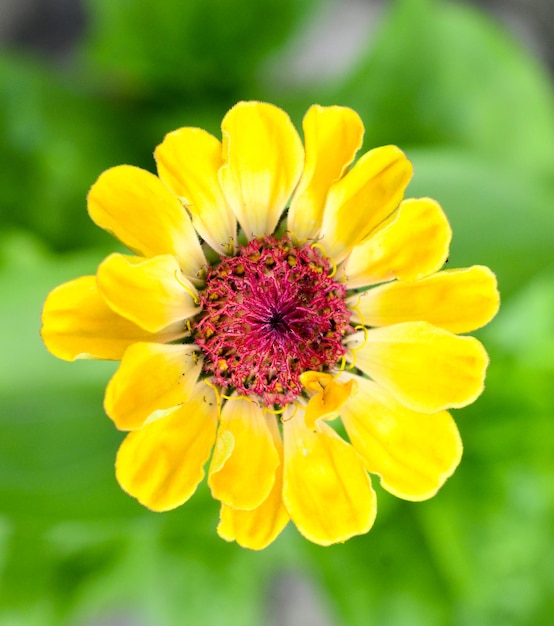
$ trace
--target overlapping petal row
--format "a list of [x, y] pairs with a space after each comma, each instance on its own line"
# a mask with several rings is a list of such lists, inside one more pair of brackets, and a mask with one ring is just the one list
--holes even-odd
[[[422, 500], [433, 496], [459, 463], [463, 446], [449, 410], [472, 403], [483, 389], [488, 357], [480, 342], [463, 335], [488, 323], [500, 304], [494, 275], [485, 267], [440, 271], [447, 257], [452, 232], [440, 206], [431, 199], [403, 199], [413, 168], [403, 152], [393, 145], [374, 149], [354, 160], [362, 144], [363, 124], [355, 112], [345, 107], [311, 107], [303, 120], [303, 143], [288, 116], [279, 108], [258, 102], [241, 102], [229, 111], [222, 122], [222, 141], [199, 128], [183, 128], [168, 134], [155, 151], [158, 176], [132, 166], [117, 166], [102, 174], [88, 194], [88, 210], [93, 221], [124, 243], [134, 255], [112, 254], [100, 265], [97, 274], [68, 282], [51, 291], [44, 308], [42, 336], [49, 350], [61, 359], [96, 358], [122, 361], [106, 390], [105, 411], [119, 429], [128, 432], [117, 454], [116, 475], [122, 488], [152, 510], [165, 511], [183, 504], [194, 492], [208, 463], [208, 483], [213, 496], [222, 503], [218, 534], [248, 548], [261, 549], [274, 540], [290, 519], [309, 540], [325, 546], [368, 531], [376, 516], [376, 499], [368, 473], [378, 475], [385, 490], [407, 500]], [[306, 371], [301, 378], [305, 390], [296, 401], [278, 409], [215, 386], [203, 368], [203, 351], [188, 339], [190, 322], [199, 312], [208, 258], [233, 256], [240, 241], [273, 234], [279, 224], [298, 245], [314, 243], [332, 260], [336, 279], [348, 289], [347, 303], [352, 313], [352, 332], [345, 337], [345, 358], [330, 371]], [[338, 436], [332, 422], [341, 417], [350, 442]]]

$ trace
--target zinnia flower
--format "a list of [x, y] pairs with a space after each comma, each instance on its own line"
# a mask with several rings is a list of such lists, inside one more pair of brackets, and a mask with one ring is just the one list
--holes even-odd
[[126, 435], [117, 455], [116, 476], [122, 488], [152, 510], [165, 511], [183, 504], [195, 491], [209, 459], [208, 482], [213, 497], [221, 502], [219, 535], [255, 550], [272, 543], [290, 519], [307, 539], [325, 546], [368, 531], [376, 518], [376, 500], [368, 472], [378, 475], [384, 489], [401, 498], [418, 502], [433, 496], [458, 465], [463, 448], [456, 425], [447, 410], [471, 404], [482, 392], [488, 357], [479, 340], [459, 335], [483, 326], [495, 315], [499, 302], [495, 277], [486, 267], [439, 271], [447, 259], [451, 230], [441, 207], [430, 198], [402, 200], [413, 170], [403, 151], [393, 145], [372, 149], [351, 165], [362, 143], [363, 125], [357, 113], [344, 107], [311, 107], [303, 120], [304, 147], [288, 116], [279, 108], [259, 102], [239, 102], [222, 121], [223, 142], [199, 128], [184, 127], [168, 134], [155, 151], [158, 176], [127, 164], [105, 171], [89, 191], [88, 208], [92, 221], [118, 238], [133, 254], [112, 254], [101, 263], [95, 276], [79, 277], [52, 290], [44, 306], [42, 336], [50, 352], [63, 359], [92, 358], [122, 360], [104, 395], [106, 413]]

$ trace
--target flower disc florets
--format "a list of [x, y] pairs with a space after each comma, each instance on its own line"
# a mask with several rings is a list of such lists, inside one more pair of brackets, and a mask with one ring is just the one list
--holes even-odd
[[351, 313], [345, 302], [346, 288], [331, 277], [332, 265], [316, 245], [296, 245], [288, 238], [279, 239], [269, 236], [252, 239], [247, 245], [238, 247], [236, 257], [225, 257], [208, 271], [205, 288], [200, 294], [202, 313], [193, 324], [194, 340], [206, 355], [204, 369], [214, 376], [214, 382], [223, 388], [236, 390], [241, 395], [254, 396], [266, 405], [283, 405], [294, 400], [301, 392], [300, 374], [306, 370], [327, 371], [346, 353], [341, 340], [348, 331]]

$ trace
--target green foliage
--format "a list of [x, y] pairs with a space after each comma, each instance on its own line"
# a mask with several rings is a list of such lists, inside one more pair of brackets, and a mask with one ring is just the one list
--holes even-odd
[[0, 57], [0, 148], [3, 154], [2, 188], [0, 198], [0, 218], [5, 227], [28, 228], [57, 249], [65, 249], [88, 245], [101, 241], [105, 238], [91, 223], [87, 216], [85, 197], [90, 186], [101, 171], [125, 158], [123, 135], [119, 129], [117, 110], [113, 110], [104, 102], [35, 61], [10, 57]]
[[410, 195], [417, 197], [429, 196], [438, 200], [444, 208], [453, 228], [453, 237], [449, 262], [450, 267], [460, 267], [477, 263], [488, 265], [497, 273], [501, 292], [504, 297], [510, 295], [543, 268], [554, 262], [554, 249], [551, 236], [554, 231], [554, 213], [551, 208], [554, 201], [554, 181], [520, 169], [514, 169], [471, 152], [449, 149], [415, 149], [407, 151], [414, 164], [415, 174], [409, 188]]
[[[163, 2], [153, 3], [148, 0], [138, 0], [134, 2], [113, 2], [109, 0], [88, 0], [87, 5], [92, 22], [93, 33], [85, 49], [88, 58], [116, 89], [135, 91], [161, 100], [171, 93], [178, 95], [192, 94], [195, 99], [204, 96], [212, 98], [223, 97], [245, 87], [249, 88], [261, 58], [282, 43], [293, 26], [309, 6], [308, 0], [297, 2], [290, 0], [237, 0], [230, 2], [223, 0], [189, 0], [185, 2]], [[158, 89], [163, 90], [159, 96], [155, 94]]]
[[393, 4], [378, 34], [377, 40], [354, 74], [331, 95], [347, 102], [362, 114], [366, 122], [366, 146], [394, 143], [401, 145], [453, 145], [494, 160], [497, 165], [505, 164], [537, 174], [553, 175], [554, 165], [554, 115], [552, 86], [543, 69], [517, 46], [511, 37], [467, 5], [437, 0], [401, 0]]
[[[4, 155], [0, 196], [0, 346], [0, 626], [85, 626], [113, 616], [145, 626], [265, 624], [273, 585], [287, 571], [307, 578], [324, 596], [337, 624], [368, 626], [523, 626], [548, 623], [553, 610], [554, 578], [548, 559], [554, 515], [554, 485], [551, 468], [554, 354], [554, 213], [554, 109], [551, 82], [537, 63], [496, 25], [466, 5], [428, 0], [393, 1], [372, 45], [351, 74], [315, 93], [273, 92], [258, 80], [269, 54], [280, 48], [317, 0], [200, 0], [164, 2], [89, 0], [91, 26], [73, 67], [63, 73], [36, 60], [9, 55], [0, 56], [0, 146]], [[91, 223], [86, 214], [86, 192], [103, 169], [126, 161], [153, 170], [152, 149], [167, 131], [187, 123], [217, 132], [221, 116], [234, 101], [252, 97], [290, 103], [296, 121], [310, 102], [350, 104], [360, 112], [367, 127], [366, 147], [393, 142], [405, 147], [416, 168], [410, 195], [436, 197], [443, 205], [455, 230], [449, 267], [486, 263], [498, 273], [504, 304], [497, 320], [480, 334], [492, 357], [486, 392], [475, 405], [456, 414], [466, 448], [461, 467], [433, 501], [416, 504], [401, 502], [379, 489], [379, 515], [372, 533], [326, 550], [306, 543], [291, 527], [264, 553], [252, 553], [216, 538], [217, 508], [204, 485], [182, 509], [162, 515], [146, 511], [117, 487], [113, 472], [113, 459], [122, 437], [102, 412], [102, 392], [115, 364], [94, 362], [63, 363], [50, 356], [39, 341], [40, 309], [48, 291], [65, 280], [92, 272], [114, 242]]]
[[345, 102], [360, 112], [366, 123], [366, 147], [391, 143], [403, 146], [414, 163], [415, 173], [409, 191], [412, 196], [431, 196], [440, 201], [453, 225], [454, 235], [450, 261], [453, 267], [477, 263], [488, 264], [498, 273], [502, 294], [508, 294], [528, 280], [545, 265], [554, 262], [554, 249], [552, 245], [554, 188], [554, 97], [551, 81], [534, 59], [522, 51], [508, 35], [469, 6], [432, 0], [402, 0], [393, 4], [385, 18], [374, 45], [353, 74], [325, 95], [327, 99]]

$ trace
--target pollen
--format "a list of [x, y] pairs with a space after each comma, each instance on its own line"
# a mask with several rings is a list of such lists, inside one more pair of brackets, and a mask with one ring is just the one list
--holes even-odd
[[193, 321], [194, 340], [204, 354], [204, 371], [228, 393], [235, 391], [266, 406], [283, 406], [297, 398], [303, 389], [299, 376], [306, 370], [326, 372], [330, 370], [346, 352], [342, 340], [348, 332], [351, 313], [346, 304], [346, 288], [331, 277], [332, 264], [317, 246], [297, 246], [288, 238], [277, 239], [271, 235], [254, 239], [245, 246], [239, 246], [234, 257], [222, 257], [219, 263], [208, 270], [205, 289], [201, 294], [202, 313]]

